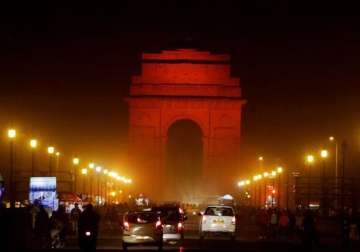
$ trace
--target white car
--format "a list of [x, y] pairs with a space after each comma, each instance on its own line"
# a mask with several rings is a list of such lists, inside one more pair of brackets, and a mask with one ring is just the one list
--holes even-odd
[[200, 222], [200, 239], [202, 239], [206, 236], [213, 234], [224, 234], [229, 235], [231, 239], [235, 239], [236, 233], [236, 219], [234, 209], [230, 206], [208, 206], [203, 214], [202, 214]]

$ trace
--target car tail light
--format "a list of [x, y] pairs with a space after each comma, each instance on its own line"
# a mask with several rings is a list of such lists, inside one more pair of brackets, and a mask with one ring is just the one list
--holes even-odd
[[130, 225], [129, 224], [127, 221], [125, 221], [123, 226], [124, 226], [125, 231], [126, 230], [129, 230], [130, 229]]
[[183, 225], [180, 221], [177, 226], [178, 228], [178, 230], [182, 230], [184, 226]]
[[155, 225], [157, 227], [155, 228], [159, 228], [163, 225], [162, 224], [160, 220], [158, 220]]
[[235, 216], [233, 217], [232, 218], [232, 222], [231, 222], [234, 226], [236, 224], [236, 220]]

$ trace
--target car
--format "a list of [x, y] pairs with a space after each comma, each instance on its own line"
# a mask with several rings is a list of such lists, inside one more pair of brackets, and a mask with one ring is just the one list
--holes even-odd
[[123, 250], [126, 251], [129, 246], [136, 245], [153, 245], [157, 246], [160, 251], [163, 247], [163, 229], [159, 214], [153, 211], [135, 211], [133, 212], [128, 212], [124, 215], [123, 220], [123, 227], [122, 242]]
[[199, 230], [200, 239], [202, 240], [206, 236], [213, 234], [218, 234], [227, 235], [233, 240], [235, 240], [236, 234], [236, 221], [235, 212], [232, 206], [216, 205], [213, 206], [208, 206], [204, 212], [201, 215]]
[[163, 224], [163, 241], [170, 244], [182, 244], [184, 240], [184, 222], [187, 218], [182, 209], [177, 205], [162, 205], [164, 206], [160, 206], [156, 207], [156, 211], [160, 213], [161, 220]]

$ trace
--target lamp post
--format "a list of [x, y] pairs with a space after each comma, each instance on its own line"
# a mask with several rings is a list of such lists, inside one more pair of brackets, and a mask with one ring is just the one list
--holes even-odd
[[274, 207], [275, 204], [274, 199], [276, 191], [275, 188], [275, 181], [277, 173], [276, 171], [272, 171], [271, 173], [272, 183], [272, 199], [271, 197], [272, 205], [271, 203], [272, 207]]
[[15, 191], [14, 180], [14, 168], [15, 170], [14, 163], [14, 140], [16, 137], [16, 130], [14, 129], [9, 129], [8, 132], [8, 136], [10, 143], [10, 206], [13, 207], [15, 206]]
[[87, 168], [83, 168], [81, 169], [81, 173], [83, 176], [83, 190], [82, 188], [83, 194], [87, 194], [85, 193], [86, 181], [86, 177], [88, 173], [88, 169]]
[[99, 205], [100, 203], [100, 197], [101, 193], [100, 189], [101, 175], [102, 168], [101, 166], [97, 166], [95, 169], [95, 170], [97, 173], [97, 200]]
[[31, 150], [31, 176], [34, 177], [35, 175], [35, 150], [37, 147], [37, 145], [38, 143], [36, 139], [31, 139], [29, 143]]
[[265, 202], [264, 203], [266, 207], [267, 203], [267, 181], [269, 174], [268, 172], [264, 172], [263, 175], [264, 180], [263, 178], [264, 190], [264, 200]]
[[335, 208], [337, 208], [338, 204], [338, 142], [334, 136], [330, 136], [329, 139], [330, 142], [334, 143], [335, 147], [335, 180]]
[[60, 152], [57, 151], [55, 154], [56, 158], [56, 171], [60, 170], [60, 154], [61, 156]]
[[53, 146], [49, 146], [48, 148], [49, 160], [49, 176], [50, 176], [54, 175], [51, 173], [53, 173], [52, 168], [52, 158], [55, 151], [55, 148]]
[[278, 195], [277, 193], [278, 197], [278, 206], [280, 209], [281, 205], [281, 196], [283, 195], [281, 195], [283, 192], [281, 186], [281, 175], [283, 172], [283, 168], [280, 166], [278, 166], [276, 172], [277, 170], [278, 175], [279, 173], [278, 180]]
[[[90, 175], [90, 198], [92, 199], [90, 199], [92, 202], [93, 192], [93, 178], [94, 174], [93, 171]], [[90, 162], [88, 166], [89, 170], [90, 172], [90, 170], [94, 170], [95, 166], [96, 165], [92, 162]]]
[[307, 155], [306, 160], [306, 162], [308, 166], [308, 175], [307, 192], [307, 207], [311, 206], [310, 205], [310, 201], [311, 195], [310, 197], [311, 191], [311, 166], [314, 161], [314, 156], [312, 155]]
[[80, 159], [78, 157], [74, 157], [72, 161], [73, 165], [73, 190], [76, 194], [77, 188], [76, 189], [77, 182], [77, 173], [78, 173], [77, 169], [80, 162]]
[[106, 169], [103, 170], [104, 178], [104, 183], [105, 185], [103, 195], [104, 193], [103, 197], [105, 202], [107, 203], [107, 180], [108, 170]]
[[321, 197], [322, 201], [321, 206], [325, 211], [326, 205], [325, 195], [326, 193], [325, 186], [326, 168], [326, 160], [328, 157], [328, 151], [324, 149], [320, 151], [320, 156], [322, 160], [322, 185], [321, 192], [322, 190]]

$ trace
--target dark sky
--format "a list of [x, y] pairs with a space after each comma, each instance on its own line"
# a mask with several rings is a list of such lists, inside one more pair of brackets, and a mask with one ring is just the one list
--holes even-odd
[[[118, 169], [126, 174], [127, 107], [122, 99], [127, 95], [131, 76], [139, 72], [141, 52], [187, 46], [232, 54], [233, 75], [241, 78], [243, 94], [248, 103], [243, 114], [243, 160], [245, 168], [256, 166], [256, 157], [260, 154], [265, 156], [267, 166], [280, 161], [295, 170], [302, 166], [304, 153], [317, 152], [321, 146], [326, 144], [329, 134], [348, 141], [352, 170], [360, 163], [358, 159], [360, 147], [360, 50], [359, 21], [352, 6], [331, 6], [327, 4], [292, 5], [282, 2], [275, 4], [265, 1], [239, 6], [227, 1], [212, 5], [209, 1], [197, 1], [196, 5], [174, 0], [171, 4], [155, 4], [151, 1], [145, 5], [140, 1], [118, 4], [86, 2], [68, 5], [60, 1], [52, 4], [18, 4], [0, 7], [0, 128], [3, 133], [12, 123], [21, 133], [18, 142], [18, 169], [26, 168], [25, 141], [33, 135], [39, 138], [43, 147], [53, 144], [63, 152], [67, 161], [74, 153], [87, 160], [92, 159], [108, 167]], [[0, 141], [1, 167], [7, 167], [7, 142], [4, 132]]]

